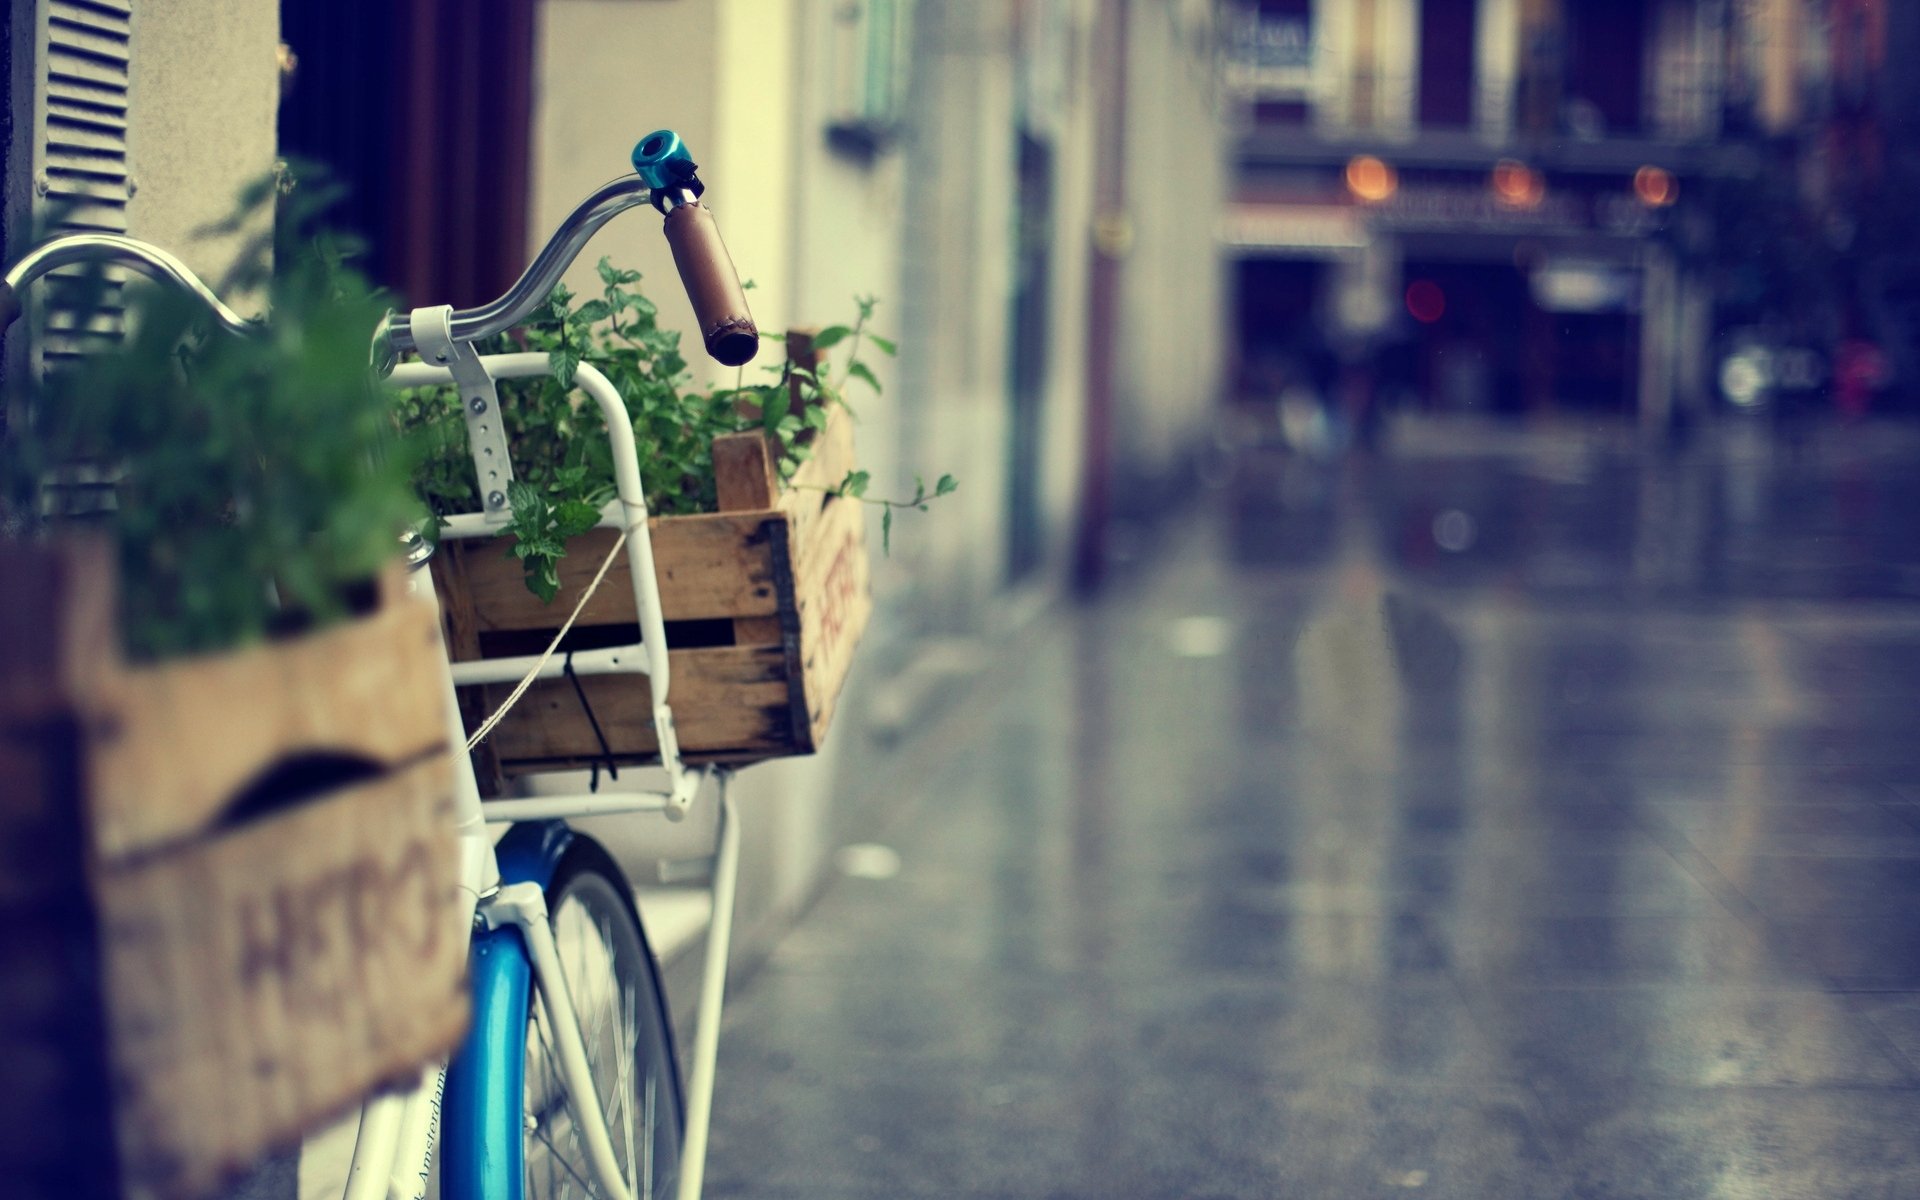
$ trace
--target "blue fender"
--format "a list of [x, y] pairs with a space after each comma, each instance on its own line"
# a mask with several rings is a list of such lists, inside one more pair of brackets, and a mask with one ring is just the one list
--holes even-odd
[[[441, 1187], [444, 1200], [523, 1200], [523, 1117], [525, 1050], [531, 983], [530, 962], [519, 930], [508, 926], [475, 934], [470, 957], [472, 1024], [448, 1070], [443, 1107]], [[503, 883], [534, 882], [546, 888], [574, 835], [561, 821], [524, 823], [514, 826], [495, 848]]]

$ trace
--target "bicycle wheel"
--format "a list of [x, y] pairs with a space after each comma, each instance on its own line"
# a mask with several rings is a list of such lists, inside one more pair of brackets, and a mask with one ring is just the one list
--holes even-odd
[[[578, 1017], [595, 1085], [617, 1158], [637, 1200], [672, 1196], [677, 1182], [683, 1118], [682, 1097], [666, 1007], [655, 964], [624, 877], [603, 849], [581, 838], [566, 851], [549, 885], [547, 901], [566, 985]], [[525, 1198], [532, 1200], [598, 1196], [585, 1147], [560, 1073], [544, 1004], [536, 994], [530, 1004], [526, 1049], [524, 1105]]]

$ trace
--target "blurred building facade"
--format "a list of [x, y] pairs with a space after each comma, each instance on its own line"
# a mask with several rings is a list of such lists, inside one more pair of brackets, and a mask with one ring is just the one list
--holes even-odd
[[1889, 164], [1911, 141], [1912, 84], [1888, 67], [1915, 48], [1912, 13], [1884, 0], [1250, 0], [1224, 13], [1222, 75], [1238, 118], [1238, 172], [1224, 236], [1234, 252], [1239, 339], [1234, 367], [1240, 392], [1259, 397], [1305, 377], [1362, 419], [1383, 402], [1431, 411], [1632, 413], [1654, 430], [1721, 402], [1717, 370], [1728, 342], [1745, 328], [1776, 343], [1814, 347], [1832, 365], [1850, 343], [1902, 354], [1918, 331], [1901, 290], [1912, 269], [1868, 267], [1890, 197], [1912, 189]]
[[[875, 559], [879, 610], [828, 751], [815, 759], [767, 765], [742, 777], [749, 841], [742, 905], [747, 928], [773, 928], [806, 897], [848, 817], [842, 798], [870, 775], [878, 746], [940, 699], [992, 639], [1048, 598], [1102, 573], [1110, 518], [1176, 498], [1218, 403], [1227, 297], [1216, 222], [1231, 170], [1219, 116], [1213, 0], [364, 0], [74, 0], [9, 6], [6, 57], [12, 101], [4, 182], [11, 245], [70, 191], [84, 199], [68, 226], [121, 230], [171, 246], [209, 279], [221, 276], [235, 246], [193, 237], [281, 155], [318, 159], [352, 187], [341, 216], [367, 238], [370, 270], [408, 301], [473, 304], [499, 293], [571, 206], [626, 167], [633, 144], [652, 128], [677, 128], [700, 160], [709, 195], [763, 330], [850, 322], [856, 294], [880, 298], [876, 329], [899, 340], [899, 358], [874, 362], [884, 394], [856, 396], [860, 449], [876, 494], [911, 495], [915, 476], [956, 475], [958, 493], [894, 523], [892, 555]], [[590, 248], [569, 282], [587, 288], [599, 254], [641, 269], [664, 317], [693, 334], [666, 247], [643, 212], [614, 223]]]
[[[961, 488], [929, 511], [895, 520], [891, 555], [875, 559], [878, 611], [829, 750], [815, 760], [770, 764], [742, 778], [762, 871], [742, 875], [749, 920], [777, 921], [801, 901], [850, 819], [843, 802], [879, 760], [876, 749], [943, 699], [978, 659], [981, 640], [998, 636], [1050, 596], [1100, 575], [1111, 516], [1178, 491], [1219, 401], [1226, 292], [1214, 218], [1230, 167], [1216, 109], [1214, 5], [1190, 0], [981, 0], [964, 4], [823, 0], [549, 0], [540, 7], [529, 233], [537, 237], [631, 148], [635, 120], [677, 128], [698, 151], [713, 203], [763, 329], [849, 321], [855, 294], [880, 297], [878, 328], [901, 345], [897, 360], [875, 362], [884, 393], [856, 397], [861, 452], [878, 494], [911, 495], [917, 476], [956, 475]], [[666, 248], [644, 231], [615, 248], [655, 281], [673, 278]], [[673, 47], [650, 71], [643, 102], [607, 104], [630, 87], [636, 47]]]

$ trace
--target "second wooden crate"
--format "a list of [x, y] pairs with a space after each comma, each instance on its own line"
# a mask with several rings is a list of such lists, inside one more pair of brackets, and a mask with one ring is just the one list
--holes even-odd
[[[871, 609], [862, 504], [830, 494], [854, 463], [851, 419], [837, 409], [808, 460], [784, 487], [777, 482], [767, 440], [758, 433], [728, 435], [713, 444], [721, 512], [650, 520], [671, 661], [670, 702], [683, 755], [690, 762], [742, 763], [813, 752], [821, 745]], [[560, 565], [561, 593], [551, 606], [527, 592], [519, 563], [494, 540], [444, 540], [433, 561], [450, 646], [457, 661], [537, 653], [551, 640], [618, 535], [607, 529], [574, 540]], [[621, 766], [658, 760], [648, 679], [637, 674], [586, 676], [537, 683], [493, 732], [489, 748], [500, 770], [507, 775], [611, 762]], [[621, 559], [583, 612], [562, 649], [634, 644], [639, 640], [636, 611]], [[467, 688], [470, 719], [491, 712], [512, 686]]]
[[0, 892], [0, 1064], [0, 1192], [12, 1198], [203, 1196], [265, 1153], [449, 1050], [465, 1027], [465, 928], [437, 636], [431, 608], [406, 596], [397, 569], [382, 580], [365, 613], [328, 628], [226, 652], [151, 664], [123, 662], [118, 652], [111, 548], [104, 542], [0, 545]]

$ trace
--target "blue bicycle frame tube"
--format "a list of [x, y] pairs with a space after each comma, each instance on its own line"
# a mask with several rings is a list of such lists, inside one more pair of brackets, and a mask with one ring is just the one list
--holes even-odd
[[479, 933], [473, 941], [470, 970], [473, 996], [472, 1025], [449, 1069], [444, 1100], [441, 1172], [442, 1195], [448, 1200], [522, 1200], [524, 1179], [523, 1118], [525, 1057], [531, 976], [529, 959], [519, 930], [509, 926]]
[[[444, 1097], [441, 1178], [443, 1200], [522, 1200], [524, 1180], [523, 1123], [526, 1048], [532, 967], [519, 930], [507, 926], [475, 934], [471, 952], [472, 1026], [449, 1067]], [[518, 823], [496, 846], [502, 882], [535, 882], [545, 889], [574, 835], [561, 821]]]

